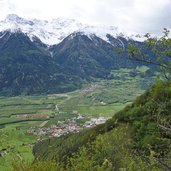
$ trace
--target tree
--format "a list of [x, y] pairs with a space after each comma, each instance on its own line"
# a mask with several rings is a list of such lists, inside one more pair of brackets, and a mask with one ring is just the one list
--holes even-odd
[[131, 43], [128, 48], [128, 53], [130, 58], [139, 61], [143, 61], [147, 63], [155, 65], [160, 67], [162, 72], [161, 72], [162, 74], [165, 78], [170, 80], [171, 68], [171, 44], [170, 31], [165, 28], [164, 27], [163, 36], [159, 38], [157, 37], [153, 37], [148, 33], [144, 36], [146, 39], [142, 46], [139, 46], [139, 45], [135, 43]]
[[[139, 46], [135, 43], [131, 43], [128, 48], [128, 53], [130, 58], [135, 60], [142, 61], [146, 62], [147, 63], [155, 65], [160, 67], [162, 72], [161, 73], [163, 77], [170, 81], [167, 83], [165, 83], [171, 85], [171, 43], [170, 32], [168, 29], [164, 28], [163, 32], [163, 36], [159, 38], [155, 37], [152, 37], [148, 32], [145, 36], [146, 40], [143, 45], [144, 46]], [[161, 115], [159, 115], [157, 119], [157, 123], [158, 122], [161, 129], [164, 129], [170, 132], [171, 134], [171, 125], [170, 120], [169, 118], [166, 122], [165, 120], [165, 124], [160, 124], [164, 122]], [[166, 101], [170, 100], [169, 92], [166, 92], [165, 99], [162, 104], [160, 109], [163, 110], [166, 104]], [[162, 93], [164, 93], [164, 89], [165, 85], [166, 84], [163, 84], [159, 86], [158, 89], [161, 89]], [[157, 99], [153, 100], [157, 103]], [[168, 122], [169, 120], [169, 124]]]
[[[152, 37], [148, 32], [145, 36], [146, 39], [142, 46], [139, 46], [139, 45], [135, 43], [131, 43], [128, 48], [128, 53], [130, 58], [134, 60], [146, 62], [146, 63], [158, 66], [161, 70], [162, 81], [155, 85], [155, 90], [153, 93], [153, 97], [152, 101], [155, 106], [154, 107], [154, 114], [157, 126], [162, 133], [164, 137], [166, 137], [170, 138], [171, 134], [171, 116], [170, 112], [171, 108], [170, 104], [171, 96], [171, 44], [170, 31], [165, 28], [164, 27], [163, 36], [159, 38], [155, 37]], [[167, 155], [160, 156], [160, 158], [155, 158], [157, 159], [160, 166], [166, 170], [170, 170], [170, 153], [168, 153], [168, 150], [164, 150]], [[163, 142], [162, 146], [164, 147], [169, 142], [164, 143], [164, 138], [163, 138]], [[156, 145], [157, 148], [160, 149], [162, 145]], [[168, 163], [166, 162], [168, 159]]]

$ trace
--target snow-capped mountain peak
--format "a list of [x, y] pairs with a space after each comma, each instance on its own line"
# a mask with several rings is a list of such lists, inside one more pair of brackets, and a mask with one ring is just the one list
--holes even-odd
[[20, 21], [18, 20], [24, 20], [22, 18], [15, 14], [8, 14], [6, 17], [5, 21], [18, 21], [16, 20]]
[[23, 24], [33, 25], [34, 23], [30, 20], [29, 20], [22, 18], [15, 14], [8, 14], [4, 22], [7, 23], [16, 24], [16, 26], [20, 26], [21, 24], [25, 25]]
[[52, 45], [60, 43], [66, 37], [74, 32], [79, 32], [83, 33], [88, 36], [91, 37], [93, 34], [101, 38], [106, 41], [108, 41], [107, 34], [109, 34], [114, 37], [116, 37], [121, 34], [120, 33], [117, 27], [110, 26], [106, 26], [98, 25], [94, 26], [82, 23], [77, 21], [73, 19], [61, 18], [54, 19], [50, 21], [45, 20], [29, 19], [25, 19], [18, 16], [14, 14], [9, 14], [4, 21], [0, 21], [0, 32], [7, 30], [11, 30], [13, 32], [20, 30], [24, 33], [25, 33], [29, 36], [32, 41], [33, 37], [37, 37], [44, 43], [48, 45]]

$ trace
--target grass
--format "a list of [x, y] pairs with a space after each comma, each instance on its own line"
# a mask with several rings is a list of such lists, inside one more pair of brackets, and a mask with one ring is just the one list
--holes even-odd
[[[63, 103], [60, 104], [59, 107], [60, 110], [66, 113], [72, 113], [73, 111], [77, 111], [78, 113], [90, 115], [95, 116], [99, 116], [110, 117], [114, 115], [117, 112], [122, 109], [127, 105], [134, 101], [136, 97], [142, 94], [146, 88], [150, 85], [153, 80], [153, 78], [152, 77], [150, 82], [150, 79], [143, 78], [139, 76], [131, 77], [128, 73], [132, 70], [126, 69], [120, 69], [122, 70], [113, 71], [112, 73], [114, 77], [118, 76], [118, 79], [104, 80], [97, 80], [93, 83], [91, 84], [96, 84], [100, 87], [96, 89], [95, 90], [84, 93], [85, 92], [80, 90], [80, 91], [76, 93], [73, 93], [73, 95]], [[138, 68], [136, 72], [140, 72], [140, 69], [141, 69], [143, 73], [146, 68], [145, 67], [143, 68]]]
[[[3, 150], [7, 151], [7, 153], [4, 157], [0, 157], [0, 170], [4, 171], [9, 170], [11, 170], [11, 167], [12, 163], [16, 157], [22, 158], [23, 160], [32, 161], [34, 157], [32, 153], [32, 144], [37, 141], [37, 137], [26, 134], [26, 130], [21, 127], [23, 124], [23, 123], [21, 124], [15, 124], [9, 125], [2, 129], [0, 129], [0, 151]], [[36, 124], [41, 124], [38, 122], [33, 122], [28, 124], [30, 124], [30, 126], [32, 126]]]
[[83, 115], [88, 115], [98, 117], [110, 117], [112, 116], [117, 112], [119, 111], [126, 105], [121, 103], [119, 104], [120, 103], [116, 104], [116, 103], [114, 104], [107, 105], [99, 106], [101, 105], [97, 106], [81, 106], [77, 108], [79, 109], [75, 108], [79, 111], [79, 113], [85, 114]]

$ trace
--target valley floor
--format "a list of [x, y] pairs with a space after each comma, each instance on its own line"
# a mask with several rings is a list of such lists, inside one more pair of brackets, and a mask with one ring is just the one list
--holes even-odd
[[77, 132], [83, 129], [91, 127], [104, 122], [133, 101], [136, 97], [144, 92], [144, 90], [152, 83], [147, 79], [141, 78], [140, 76], [132, 77], [128, 77], [127, 72], [122, 71], [122, 76], [119, 72], [116, 74], [120, 75], [120, 79], [102, 80], [97, 80], [80, 90], [64, 94], [54, 94], [48, 95], [28, 96], [6, 97], [0, 97], [0, 166], [0, 170], [11, 170], [12, 163], [13, 163], [17, 157], [19, 160], [23, 159], [31, 162], [33, 160], [32, 147], [36, 142], [47, 138], [50, 136], [60, 137], [59, 136], [73, 132]]

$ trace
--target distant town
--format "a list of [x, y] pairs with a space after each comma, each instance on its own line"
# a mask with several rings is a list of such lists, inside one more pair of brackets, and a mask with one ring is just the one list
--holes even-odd
[[105, 123], [107, 120], [106, 118], [102, 117], [95, 118], [91, 118], [83, 124], [82, 125], [78, 123], [78, 120], [83, 119], [88, 119], [84, 116], [79, 114], [77, 117], [73, 117], [72, 119], [69, 119], [65, 121], [58, 121], [57, 124], [52, 125], [49, 127], [45, 127], [44, 125], [48, 122], [42, 124], [39, 128], [34, 128], [32, 127], [27, 130], [28, 135], [29, 134], [32, 134], [37, 136], [41, 136], [58, 137], [71, 133], [75, 133], [79, 132], [84, 129], [87, 128], [91, 128], [97, 125]]

